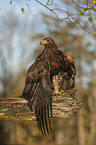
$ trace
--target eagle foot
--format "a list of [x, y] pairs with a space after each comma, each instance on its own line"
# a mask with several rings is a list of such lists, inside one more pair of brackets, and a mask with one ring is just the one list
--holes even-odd
[[61, 95], [65, 92], [62, 90], [60, 92], [58, 91], [53, 91], [52, 95], [55, 96], [63, 96]]

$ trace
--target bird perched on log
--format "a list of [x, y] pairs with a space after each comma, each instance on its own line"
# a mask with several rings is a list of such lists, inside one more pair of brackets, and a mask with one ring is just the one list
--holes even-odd
[[[75, 74], [76, 72], [74, 62], [71, 56], [67, 54], [65, 54], [60, 50], [58, 49], [56, 44], [54, 40], [52, 38], [48, 37], [45, 37], [40, 43], [40, 44], [45, 46], [43, 52], [38, 56], [36, 60], [29, 68], [27, 72], [26, 78], [25, 87], [21, 96], [27, 100], [28, 100], [28, 105], [30, 109], [30, 110], [35, 112], [36, 119], [38, 123], [38, 126], [41, 131], [43, 135], [49, 134], [50, 129], [51, 131], [50, 116], [52, 117], [52, 88], [54, 87], [54, 93], [61, 95], [63, 89], [64, 90], [74, 88], [75, 80]], [[61, 89], [61, 92], [58, 91]]]
[[70, 55], [63, 53], [64, 57], [66, 57], [67, 68], [68, 70], [69, 71], [65, 72], [60, 71], [58, 74], [58, 75], [53, 76], [52, 81], [53, 86], [54, 90], [54, 93], [52, 94], [57, 95], [61, 95], [59, 94], [63, 92], [64, 91], [59, 92], [59, 90], [67, 90], [71, 89], [75, 87], [75, 78], [76, 72], [75, 65], [73, 59]]

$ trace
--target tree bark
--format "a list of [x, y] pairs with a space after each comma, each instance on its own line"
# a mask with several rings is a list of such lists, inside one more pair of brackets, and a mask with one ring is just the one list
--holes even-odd
[[[18, 97], [14, 97], [10, 98], [0, 98], [0, 119], [3, 120], [1, 119], [10, 120], [34, 120], [36, 119], [34, 114], [35, 113], [30, 111], [27, 105], [27, 101], [25, 99]], [[60, 118], [61, 118], [65, 119], [70, 117], [80, 109], [82, 105], [82, 103], [75, 99], [74, 100], [77, 89], [75, 88], [67, 91], [63, 91], [65, 92], [61, 95], [63, 96], [52, 96], [53, 101], [52, 102], [53, 117]]]

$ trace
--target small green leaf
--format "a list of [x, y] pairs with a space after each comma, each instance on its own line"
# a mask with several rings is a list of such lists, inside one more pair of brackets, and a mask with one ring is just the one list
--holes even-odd
[[21, 8], [21, 11], [24, 15], [24, 8]]
[[10, 0], [10, 4], [12, 4], [12, 0]]
[[85, 13], [88, 9], [89, 8], [83, 8], [83, 9]]
[[88, 20], [90, 21], [90, 25], [91, 24], [93, 20], [92, 21], [92, 17], [89, 17]]
[[84, 13], [82, 12], [79, 13], [81, 14], [79, 15], [84, 16]]
[[86, 15], [91, 16], [91, 14], [89, 13]]

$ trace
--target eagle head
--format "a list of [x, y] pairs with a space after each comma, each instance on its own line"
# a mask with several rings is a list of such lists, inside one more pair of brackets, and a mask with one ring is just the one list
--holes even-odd
[[54, 40], [50, 37], [45, 37], [47, 38], [42, 39], [42, 41], [40, 41], [40, 45], [51, 45], [56, 46], [56, 44]]

